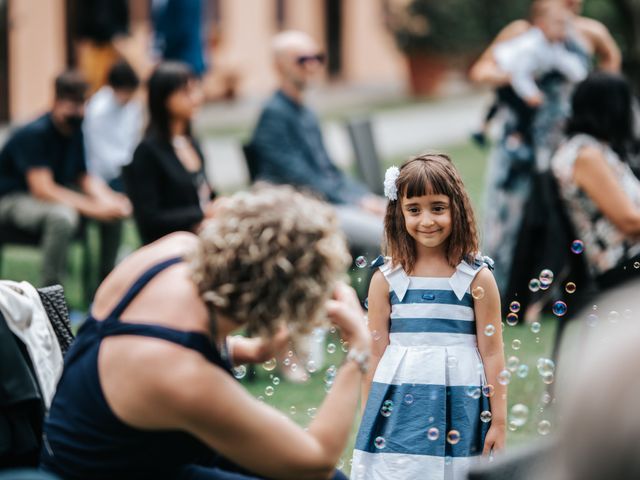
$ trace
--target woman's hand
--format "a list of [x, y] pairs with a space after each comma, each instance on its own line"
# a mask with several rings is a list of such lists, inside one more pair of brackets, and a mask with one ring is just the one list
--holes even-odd
[[502, 450], [504, 446], [506, 434], [506, 429], [504, 424], [492, 424], [488, 431], [486, 436], [482, 454], [486, 456], [490, 454], [492, 451], [494, 452]]
[[238, 336], [227, 338], [228, 346], [231, 353], [231, 360], [234, 365], [238, 365], [246, 363], [261, 363], [278, 356], [280, 352], [288, 348], [290, 338], [288, 328], [283, 324], [279, 328], [273, 337], [267, 338], [258, 337], [256, 338], [249, 338]]
[[340, 329], [341, 335], [344, 340], [355, 346], [357, 343], [357, 348], [370, 351], [371, 345], [371, 339], [370, 334], [365, 324], [364, 315], [357, 296], [354, 290], [343, 282], [339, 282], [334, 291], [333, 299], [328, 301], [326, 306], [328, 317], [335, 326]]

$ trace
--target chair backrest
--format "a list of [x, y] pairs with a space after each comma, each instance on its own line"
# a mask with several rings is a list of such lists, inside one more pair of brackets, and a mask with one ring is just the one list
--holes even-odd
[[383, 178], [381, 166], [374, 139], [371, 118], [363, 117], [365, 118], [352, 118], [345, 121], [353, 149], [359, 175], [372, 192], [383, 196]]
[[242, 144], [242, 149], [246, 163], [251, 183], [253, 183], [257, 181], [259, 177], [259, 160], [255, 148], [250, 144]]
[[59, 343], [63, 355], [67, 352], [73, 342], [74, 336], [71, 326], [67, 303], [64, 294], [64, 288], [60, 285], [54, 285], [37, 289], [41, 300]]

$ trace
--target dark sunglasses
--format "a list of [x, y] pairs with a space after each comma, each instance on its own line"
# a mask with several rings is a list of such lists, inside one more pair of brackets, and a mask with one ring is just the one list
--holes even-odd
[[321, 53], [317, 53], [319, 54], [311, 55], [306, 55], [298, 56], [296, 59], [296, 63], [301, 66], [303, 66], [310, 62], [316, 62], [322, 64], [324, 64], [325, 60], [325, 54]]

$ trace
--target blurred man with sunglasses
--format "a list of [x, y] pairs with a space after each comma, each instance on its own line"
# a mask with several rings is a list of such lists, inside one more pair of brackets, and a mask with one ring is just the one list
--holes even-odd
[[260, 117], [249, 146], [249, 154], [254, 157], [255, 175], [258, 179], [280, 184], [289, 184], [315, 192], [334, 205], [343, 230], [352, 248], [373, 258], [379, 252], [383, 229], [382, 220], [387, 203], [381, 198], [370, 193], [366, 187], [345, 175], [332, 161], [326, 150], [317, 117], [304, 103], [304, 92], [322, 69], [325, 57], [311, 37], [300, 31], [286, 31], [277, 35], [273, 42], [273, 52], [279, 80], [279, 88], [267, 102]]

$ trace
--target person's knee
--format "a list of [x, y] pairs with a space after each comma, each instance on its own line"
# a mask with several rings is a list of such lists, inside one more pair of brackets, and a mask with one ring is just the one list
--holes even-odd
[[79, 214], [76, 210], [65, 205], [57, 204], [51, 206], [50, 210], [47, 214], [46, 219], [46, 224], [47, 228], [53, 230], [58, 235], [69, 237], [74, 235], [78, 227], [80, 219]]

